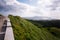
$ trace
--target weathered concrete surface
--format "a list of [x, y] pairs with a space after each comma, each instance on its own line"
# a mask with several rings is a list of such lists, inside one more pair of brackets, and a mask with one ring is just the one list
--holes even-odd
[[14, 37], [12, 27], [7, 27], [5, 36], [4, 40], [14, 40]]
[[4, 16], [0, 16], [0, 40], [4, 40], [5, 33], [6, 32], [1, 30], [5, 29], [3, 27], [5, 21], [5, 17]]
[[11, 23], [8, 21], [7, 22], [7, 26], [10, 27], [11, 27]]
[[11, 26], [10, 19], [9, 18], [5, 18], [7, 19], [7, 26], [5, 36], [4, 40], [14, 40], [14, 36], [12, 27]]

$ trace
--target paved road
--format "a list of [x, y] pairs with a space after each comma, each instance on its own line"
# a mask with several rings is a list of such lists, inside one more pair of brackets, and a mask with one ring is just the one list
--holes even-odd
[[4, 31], [5, 27], [3, 26], [5, 21], [5, 18], [0, 16], [0, 40], [4, 40], [5, 32]]
[[4, 21], [4, 17], [1, 17], [0, 15], [0, 32], [1, 32]]
[[0, 40], [4, 40], [4, 38], [5, 34], [0, 34]]

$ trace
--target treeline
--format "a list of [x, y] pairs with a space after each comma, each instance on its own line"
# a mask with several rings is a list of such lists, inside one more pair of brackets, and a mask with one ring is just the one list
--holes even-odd
[[45, 28], [51, 33], [55, 36], [59, 38], [60, 38], [60, 20], [42, 20], [38, 21], [34, 20], [31, 20], [25, 19], [29, 21], [35, 25], [39, 28]]
[[42, 20], [38, 21], [34, 20], [28, 20], [31, 22], [35, 24], [36, 26], [36, 24], [39, 25], [40, 24], [44, 27], [56, 27], [60, 28], [60, 20]]

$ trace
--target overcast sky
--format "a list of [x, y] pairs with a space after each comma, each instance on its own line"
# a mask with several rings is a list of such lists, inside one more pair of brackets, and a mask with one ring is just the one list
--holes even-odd
[[43, 17], [49, 17], [50, 18], [51, 17], [53, 19], [60, 19], [60, 0], [0, 0], [0, 13], [6, 15], [10, 14], [22, 16], [20, 17], [32, 17], [36, 16]]

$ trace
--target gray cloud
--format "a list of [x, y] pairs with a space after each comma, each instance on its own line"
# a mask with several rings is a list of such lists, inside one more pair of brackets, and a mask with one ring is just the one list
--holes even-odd
[[60, 7], [60, 0], [53, 0], [52, 3], [52, 5], [50, 5], [52, 11], [53, 10], [57, 10], [58, 7]]
[[40, 14], [40, 9], [38, 9], [32, 6], [19, 2], [16, 0], [11, 1], [13, 0], [2, 0], [4, 1], [0, 0], [0, 13], [3, 13], [5, 15], [11, 14], [15, 15], [24, 16], [30, 16], [28, 17], [35, 16], [40, 16], [41, 12]]
[[[1, 15], [3, 12], [4, 16], [6, 13], [8, 15], [10, 13], [21, 13], [27, 9], [25, 7], [27, 6], [21, 5], [17, 5], [17, 3], [15, 3], [12, 5], [13, 4], [10, 5], [10, 1], [2, 0], [0, 0], [0, 11]], [[9, 3], [7, 3], [8, 1]], [[11, 0], [11, 1], [12, 1], [13, 0]]]
[[[59, 15], [60, 11], [59, 13], [60, 10], [59, 8], [60, 6], [60, 0], [54, 0], [50, 2], [49, 1], [51, 0], [45, 0], [47, 1], [41, 0], [42, 1], [38, 0], [38, 6], [34, 7], [23, 3], [16, 1], [18, 0], [12, 0], [14, 1], [10, 0], [0, 0], [0, 13], [6, 15], [10, 14], [22, 16], [32, 17], [35, 16], [48, 17], [55, 18], [59, 17], [60, 19], [60, 16], [57, 16], [56, 14], [58, 13], [58, 15]], [[55, 14], [53, 14], [54, 12]]]

